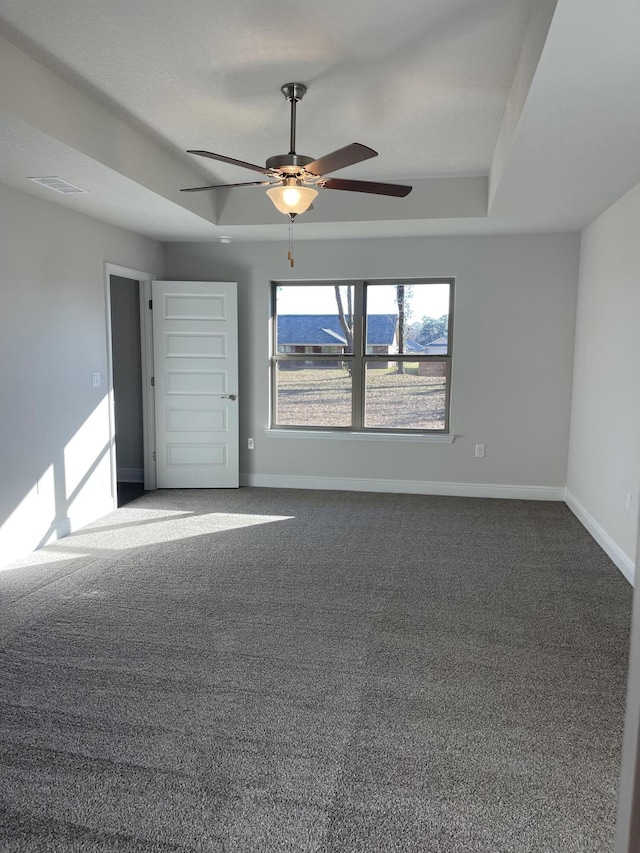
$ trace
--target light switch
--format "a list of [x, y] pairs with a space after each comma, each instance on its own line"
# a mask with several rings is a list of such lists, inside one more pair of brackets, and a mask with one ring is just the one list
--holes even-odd
[[101, 377], [100, 372], [92, 372], [91, 377], [91, 383], [94, 388], [100, 387], [101, 383]]

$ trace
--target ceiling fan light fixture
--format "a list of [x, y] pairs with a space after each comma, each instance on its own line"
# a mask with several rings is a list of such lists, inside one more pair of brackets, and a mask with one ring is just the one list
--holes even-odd
[[269, 197], [278, 211], [286, 215], [297, 215], [306, 212], [318, 194], [317, 190], [310, 187], [306, 187], [299, 184], [295, 178], [285, 179], [284, 185], [269, 188], [266, 192]]

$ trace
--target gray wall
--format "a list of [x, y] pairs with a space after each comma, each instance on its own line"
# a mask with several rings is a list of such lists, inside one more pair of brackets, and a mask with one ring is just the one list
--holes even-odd
[[[640, 263], [640, 188], [639, 184], [592, 223], [582, 234], [581, 245], [570, 446], [567, 477], [568, 500], [591, 531], [615, 560], [626, 564], [628, 576], [633, 573], [638, 532], [638, 503], [640, 480]], [[633, 496], [629, 510], [625, 511], [626, 494]]]
[[[442, 488], [460, 494], [504, 494], [508, 496], [563, 497], [566, 475], [579, 245], [578, 235], [430, 238], [296, 242], [296, 267], [292, 271], [286, 261], [286, 228], [283, 224], [281, 243], [170, 244], [165, 247], [166, 278], [239, 281], [240, 344], [241, 466], [245, 481], [267, 485], [341, 485], [347, 479], [356, 487], [390, 488], [399, 481], [428, 490], [435, 484], [451, 484]], [[456, 292], [451, 413], [451, 430], [457, 437], [452, 445], [386, 441], [304, 439], [269, 436], [269, 285], [270, 280], [389, 276], [456, 276]], [[475, 443], [486, 444], [486, 459], [474, 459]], [[246, 437], [255, 437], [255, 451], [246, 451]]]
[[117, 474], [118, 481], [143, 482], [144, 457], [142, 409], [142, 383], [139, 290], [137, 282], [116, 276], [111, 276], [110, 294], [111, 298], [113, 380], [114, 385]]
[[[575, 235], [390, 239], [373, 241], [297, 242], [295, 271], [286, 262], [286, 227], [280, 243], [166, 244], [166, 278], [239, 281], [240, 353], [241, 468], [246, 481], [264, 484], [386, 486], [516, 496], [520, 487], [531, 496], [559, 496], [568, 481], [569, 494], [595, 526], [632, 566], [635, 552], [640, 458], [640, 403], [636, 389], [640, 367], [638, 270], [640, 257], [636, 236], [640, 225], [640, 188], [634, 189], [582, 233], [570, 448], [569, 438], [580, 239]], [[163, 275], [162, 249], [157, 243], [0, 186], [0, 218], [4, 247], [0, 260], [2, 369], [0, 387], [6, 404], [0, 407], [0, 552], [4, 561], [28, 552], [48, 538], [110, 510], [104, 262], [111, 262]], [[269, 281], [273, 280], [395, 276], [456, 276], [456, 292], [451, 425], [456, 438], [452, 446], [397, 441], [342, 441], [268, 436], [269, 384]], [[474, 459], [474, 443], [486, 444], [486, 459]], [[101, 372], [101, 388], [90, 387], [93, 371]], [[634, 496], [630, 513], [623, 512], [626, 492]], [[246, 450], [246, 437], [255, 437], [256, 450]]]
[[[4, 562], [25, 554], [46, 541], [107, 513], [112, 507], [108, 438], [107, 363], [105, 261], [162, 275], [162, 251], [159, 244], [0, 185], [0, 232], [3, 241], [0, 256], [0, 285], [2, 304], [0, 315], [0, 391], [2, 402], [0, 409], [0, 558]], [[91, 373], [101, 374], [101, 386], [92, 388]]]

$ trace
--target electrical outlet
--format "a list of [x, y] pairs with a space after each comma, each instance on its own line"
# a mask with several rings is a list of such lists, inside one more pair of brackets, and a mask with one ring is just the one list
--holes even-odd
[[625, 512], [629, 513], [631, 508], [632, 500], [632, 493], [626, 493], [624, 507]]
[[247, 446], [249, 450], [253, 450], [254, 448], [254, 439], [252, 438], [248, 438], [247, 441]]
[[485, 456], [485, 445], [483, 444], [476, 444], [475, 449], [475, 457], [478, 458], [484, 458]]

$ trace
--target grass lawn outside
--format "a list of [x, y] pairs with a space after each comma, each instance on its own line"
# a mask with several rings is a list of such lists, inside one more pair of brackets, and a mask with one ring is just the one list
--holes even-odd
[[[419, 376], [416, 363], [403, 374], [398, 374], [395, 367], [388, 369], [367, 369], [366, 379], [365, 426], [376, 428], [405, 429], [444, 429], [445, 418], [446, 382], [443, 376]], [[277, 375], [277, 424], [286, 426], [351, 427], [351, 378], [346, 369], [325, 368], [279, 369]]]

